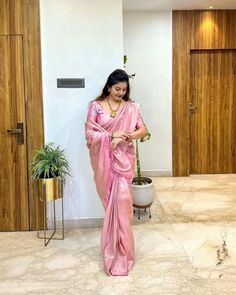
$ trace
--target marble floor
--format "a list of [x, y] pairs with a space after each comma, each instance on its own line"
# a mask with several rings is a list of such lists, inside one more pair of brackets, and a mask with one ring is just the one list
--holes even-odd
[[[34, 232], [0, 233], [0, 294], [8, 295], [13, 294], [42, 294], [111, 295], [206, 295], [236, 295], [236, 175], [200, 175], [180, 178], [160, 177], [154, 178], [156, 196], [152, 208], [152, 219], [148, 219], [148, 214], [142, 212], [140, 221], [134, 216], [133, 229], [136, 246], [136, 263], [133, 269], [127, 277], [109, 277], [104, 274], [100, 253], [100, 228], [83, 228], [68, 230], [64, 241], [53, 241], [45, 248]], [[228, 251], [228, 256], [223, 257], [221, 264], [217, 257], [217, 250], [223, 243], [224, 238]]]

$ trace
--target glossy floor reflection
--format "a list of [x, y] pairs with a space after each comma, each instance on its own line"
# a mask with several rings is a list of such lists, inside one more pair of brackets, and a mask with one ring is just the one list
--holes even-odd
[[[41, 240], [37, 240], [35, 232], [0, 233], [0, 294], [46, 294], [117, 295], [128, 295], [145, 294], [159, 295], [236, 295], [236, 175], [203, 175], [183, 178], [154, 178], [156, 196], [152, 209], [152, 219], [148, 219], [148, 214], [142, 212], [140, 221], [135, 215], [133, 225], [136, 247], [136, 263], [128, 277], [107, 277], [103, 271], [100, 253], [100, 228], [81, 228], [68, 231], [64, 241], [52, 241], [45, 249]], [[222, 243], [224, 237], [228, 248], [229, 254], [222, 263], [217, 265], [217, 249]]]

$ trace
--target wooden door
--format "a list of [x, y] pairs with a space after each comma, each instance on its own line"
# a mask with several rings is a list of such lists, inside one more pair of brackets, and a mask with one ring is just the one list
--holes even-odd
[[[0, 105], [1, 112], [0, 121], [0, 231], [15, 230], [29, 230], [28, 194], [27, 158], [26, 147], [25, 105], [24, 84], [23, 55], [22, 36], [2, 35], [0, 38]], [[24, 142], [18, 144], [18, 138], [23, 135], [14, 130], [9, 129], [19, 129], [18, 123], [22, 123], [24, 127], [23, 132]]]
[[190, 56], [190, 135], [190, 173], [194, 174], [219, 173], [232, 173], [236, 172], [236, 50], [192, 50]]

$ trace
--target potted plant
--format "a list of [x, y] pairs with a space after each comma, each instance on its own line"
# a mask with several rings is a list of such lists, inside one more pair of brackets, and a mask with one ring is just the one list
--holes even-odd
[[[138, 213], [139, 213], [138, 217], [140, 220], [140, 213], [139, 209], [144, 209], [149, 208], [149, 216], [151, 219], [150, 207], [153, 201], [154, 195], [154, 188], [153, 184], [152, 179], [148, 177], [142, 176], [141, 171], [141, 166], [140, 161], [138, 144], [138, 140], [136, 140], [136, 161], [137, 173], [136, 171], [137, 176], [133, 178], [132, 184], [132, 188], [133, 204], [134, 208], [138, 208]], [[150, 139], [150, 134], [149, 132], [146, 136], [140, 139], [140, 142], [144, 142]]]
[[38, 180], [39, 184], [39, 192], [40, 200], [47, 201], [54, 200], [58, 198], [62, 195], [62, 184], [65, 180], [65, 175], [70, 175], [69, 172], [70, 168], [67, 160], [64, 154], [64, 150], [61, 149], [60, 146], [56, 146], [52, 143], [47, 143], [43, 147], [39, 149], [34, 151], [31, 163], [32, 173], [32, 178]]
[[[132, 185], [132, 186], [133, 207], [138, 209], [138, 217], [140, 220], [140, 209], [144, 209], [149, 208], [149, 216], [151, 219], [150, 207], [153, 201], [154, 195], [154, 188], [153, 183], [151, 178], [147, 177], [141, 175], [141, 169], [139, 153], [138, 144], [138, 140], [136, 140], [136, 161], [137, 173], [136, 171], [137, 176], [133, 178]], [[144, 142], [150, 139], [151, 135], [149, 132], [146, 136], [140, 139], [140, 142]], [[124, 67], [125, 69], [128, 59], [127, 55], [124, 55], [123, 58]], [[134, 78], [136, 74], [134, 72], [133, 74], [129, 74], [129, 78], [134, 79]]]

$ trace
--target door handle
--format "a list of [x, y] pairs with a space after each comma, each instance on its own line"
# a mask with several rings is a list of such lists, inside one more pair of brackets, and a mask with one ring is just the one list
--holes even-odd
[[17, 128], [7, 129], [7, 132], [9, 135], [13, 134], [17, 134], [17, 140], [18, 144], [24, 144], [24, 123], [17, 123]]
[[20, 129], [9, 129], [6, 131], [10, 134], [15, 134], [20, 133], [23, 131]]

